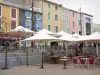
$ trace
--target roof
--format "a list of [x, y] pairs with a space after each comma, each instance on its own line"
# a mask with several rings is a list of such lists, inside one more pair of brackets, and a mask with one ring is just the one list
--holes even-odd
[[[93, 15], [87, 14], [88, 13], [81, 12], [83, 14], [93, 17]], [[81, 13], [79, 12], [71, 9], [68, 10], [70, 11], [74, 11], [72, 12]]]
[[60, 7], [62, 7], [62, 4], [59, 4], [55, 2], [52, 2], [48, 0], [44, 0], [44, 2], [50, 3], [56, 5]]
[[[4, 3], [0, 3], [2, 5], [8, 6], [16, 8], [23, 10], [29, 11], [32, 12], [32, 10], [27, 9], [22, 6], [19, 6], [15, 5], [15, 6], [8, 4]], [[37, 13], [42, 14], [42, 12], [33, 11], [35, 12], [33, 13]]]
[[[46, 0], [44, 0], [44, 2], [53, 3], [51, 4], [57, 5], [64, 8], [70, 10], [68, 11], [73, 11], [77, 13], [80, 13], [80, 12], [67, 8], [62, 6], [62, 4], [60, 4], [53, 2]], [[94, 16], [83, 12], [81, 13], [83, 14], [93, 17]]]

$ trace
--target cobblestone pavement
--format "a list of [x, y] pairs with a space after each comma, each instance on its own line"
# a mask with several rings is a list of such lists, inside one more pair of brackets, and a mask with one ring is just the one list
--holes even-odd
[[0, 75], [100, 75], [100, 68], [88, 68], [90, 69], [82, 68], [80, 69], [74, 68], [72, 64], [67, 65], [67, 69], [62, 69], [63, 65], [61, 64], [45, 64], [44, 67], [46, 69], [39, 69], [40, 66], [27, 66], [29, 67], [25, 66], [21, 66], [13, 67], [7, 70], [0, 70]]

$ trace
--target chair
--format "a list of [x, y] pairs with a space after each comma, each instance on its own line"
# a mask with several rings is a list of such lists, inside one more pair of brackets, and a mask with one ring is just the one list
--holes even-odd
[[90, 65], [93, 65], [95, 69], [95, 60], [93, 58], [89, 58], [91, 59], [88, 59], [88, 67], [89, 69]]
[[86, 60], [80, 58], [79, 61], [80, 59], [80, 67], [84, 66], [85, 68], [86, 63], [85, 65]]
[[78, 58], [72, 58], [74, 65], [74, 67], [79, 67], [79, 63], [80, 63]]
[[89, 55], [89, 59], [90, 58], [94, 59], [94, 55]]
[[95, 60], [95, 64], [99, 65], [100, 63], [100, 58], [97, 57]]

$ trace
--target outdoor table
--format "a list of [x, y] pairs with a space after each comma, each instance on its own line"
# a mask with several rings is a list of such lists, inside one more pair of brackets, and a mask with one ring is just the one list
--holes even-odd
[[97, 59], [100, 59], [100, 57], [97, 57]]
[[62, 57], [60, 58], [62, 59], [69, 59], [69, 57], [64, 56]]
[[66, 61], [70, 60], [68, 59], [60, 59], [60, 61], [63, 61], [63, 65], [64, 65], [63, 69], [67, 69], [66, 66]]
[[97, 57], [96, 60], [100, 66], [100, 57]]
[[57, 62], [57, 60], [58, 56], [50, 56], [53, 61], [53, 64], [56, 64]]

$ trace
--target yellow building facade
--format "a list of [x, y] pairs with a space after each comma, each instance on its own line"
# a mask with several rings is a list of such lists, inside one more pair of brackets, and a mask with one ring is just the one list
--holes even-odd
[[[0, 3], [0, 9], [1, 7], [0, 11], [1, 15], [0, 16], [1, 24], [1, 28], [2, 32], [10, 31], [11, 29], [19, 25], [19, 9], [11, 6]], [[16, 14], [13, 14], [14, 13]], [[13, 16], [14, 16], [14, 17], [13, 18]]]
[[50, 2], [48, 1], [44, 1], [43, 4], [43, 28], [45, 28], [53, 32], [58, 32], [62, 30], [62, 6], [55, 3]]

